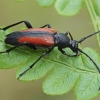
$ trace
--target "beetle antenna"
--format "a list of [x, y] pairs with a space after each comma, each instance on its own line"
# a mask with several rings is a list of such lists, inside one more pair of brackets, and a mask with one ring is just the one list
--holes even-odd
[[99, 73], [100, 73], [100, 69], [99, 68], [92, 58], [87, 54], [81, 50], [82, 49], [77, 48], [80, 52], [87, 56], [93, 63], [96, 67]]
[[96, 32], [94, 32], [94, 33], [87, 36], [79, 40], [78, 43], [80, 43], [86, 39], [100, 32], [100, 30]]

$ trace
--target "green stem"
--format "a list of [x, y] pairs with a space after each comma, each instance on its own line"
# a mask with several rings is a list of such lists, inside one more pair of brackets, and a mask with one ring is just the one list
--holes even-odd
[[[98, 26], [98, 17], [95, 12], [93, 5], [91, 0], [85, 0], [86, 5], [91, 18], [95, 31], [96, 31], [100, 30], [100, 28]], [[100, 43], [99, 34], [97, 34], [97, 39], [99, 47], [100, 49]]]

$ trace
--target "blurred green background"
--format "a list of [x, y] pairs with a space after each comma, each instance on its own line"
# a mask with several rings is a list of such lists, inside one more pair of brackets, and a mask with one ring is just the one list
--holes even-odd
[[[33, 26], [34, 27], [38, 27], [42, 26], [46, 24], [51, 24], [52, 27], [61, 32], [65, 33], [66, 31], [70, 31], [74, 38], [74, 39], [78, 40], [87, 35], [94, 32], [94, 29], [89, 15], [85, 5], [84, 6], [81, 11], [77, 15], [70, 17], [62, 16], [58, 14], [53, 6], [49, 8], [43, 8], [39, 6], [38, 5], [35, 0], [26, 0], [23, 2], [17, 2], [14, 0], [0, 0], [0, 26], [4, 26], [9, 25], [22, 20], [28, 20]], [[45, 77], [37, 81], [27, 82], [23, 82], [16, 80], [15, 75], [17, 68], [13, 68], [15, 69], [4, 70], [0, 70], [0, 100], [75, 100], [74, 91], [74, 90], [71, 91], [63, 95], [57, 96], [50, 96], [43, 93], [42, 88], [42, 84]], [[96, 40], [96, 36], [94, 36], [85, 41], [80, 45], [83, 47], [90, 47], [94, 48], [97, 52], [98, 48], [97, 42]], [[26, 25], [22, 24], [21, 25], [14, 27], [13, 30], [17, 30], [20, 29]], [[98, 96], [98, 97], [93, 100], [99, 100], [100, 96]]]

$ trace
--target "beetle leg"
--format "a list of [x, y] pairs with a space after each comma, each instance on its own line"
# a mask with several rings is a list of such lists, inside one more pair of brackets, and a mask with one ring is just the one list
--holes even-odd
[[19, 75], [18, 79], [22, 76], [28, 71], [32, 68], [33, 68], [34, 65], [43, 57], [50, 53], [54, 48], [53, 46], [52, 48], [51, 48], [46, 52], [43, 53], [37, 60], [24, 71]]
[[51, 25], [49, 24], [47, 24], [39, 28], [43, 28], [46, 27], [51, 28]]
[[68, 33], [71, 39], [72, 41], [73, 39], [73, 38], [70, 32], [69, 31], [64, 34], [68, 35]]
[[78, 56], [78, 53], [77, 53], [73, 55], [65, 54], [67, 53], [63, 50], [58, 48], [58, 49], [61, 53], [70, 57], [74, 57]]
[[25, 45], [26, 45], [26, 42], [19, 44], [14, 46], [14, 47], [8, 49], [2, 52], [0, 52], [0, 54], [3, 53], [8, 53], [13, 50], [20, 46]]
[[24, 23], [27, 27], [28, 28], [32, 28], [32, 25], [27, 21], [21, 21], [10, 25], [3, 28], [0, 28], [0, 30], [4, 30], [4, 31], [10, 28], [19, 24]]

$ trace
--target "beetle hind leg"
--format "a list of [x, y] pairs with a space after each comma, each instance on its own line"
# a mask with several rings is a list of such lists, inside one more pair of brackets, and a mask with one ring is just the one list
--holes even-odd
[[0, 52], [0, 54], [4, 53], [8, 53], [13, 50], [20, 46], [25, 45], [27, 43], [25, 42], [20, 44], [19, 44], [12, 47], [4, 51]]
[[28, 44], [25, 42], [20, 44], [19, 44], [12, 47], [4, 51], [0, 52], [0, 54], [4, 53], [8, 53], [13, 50], [17, 48], [18, 47], [25, 45], [26, 45], [31, 48], [35, 50], [36, 50], [36, 47], [34, 46], [32, 46]]

